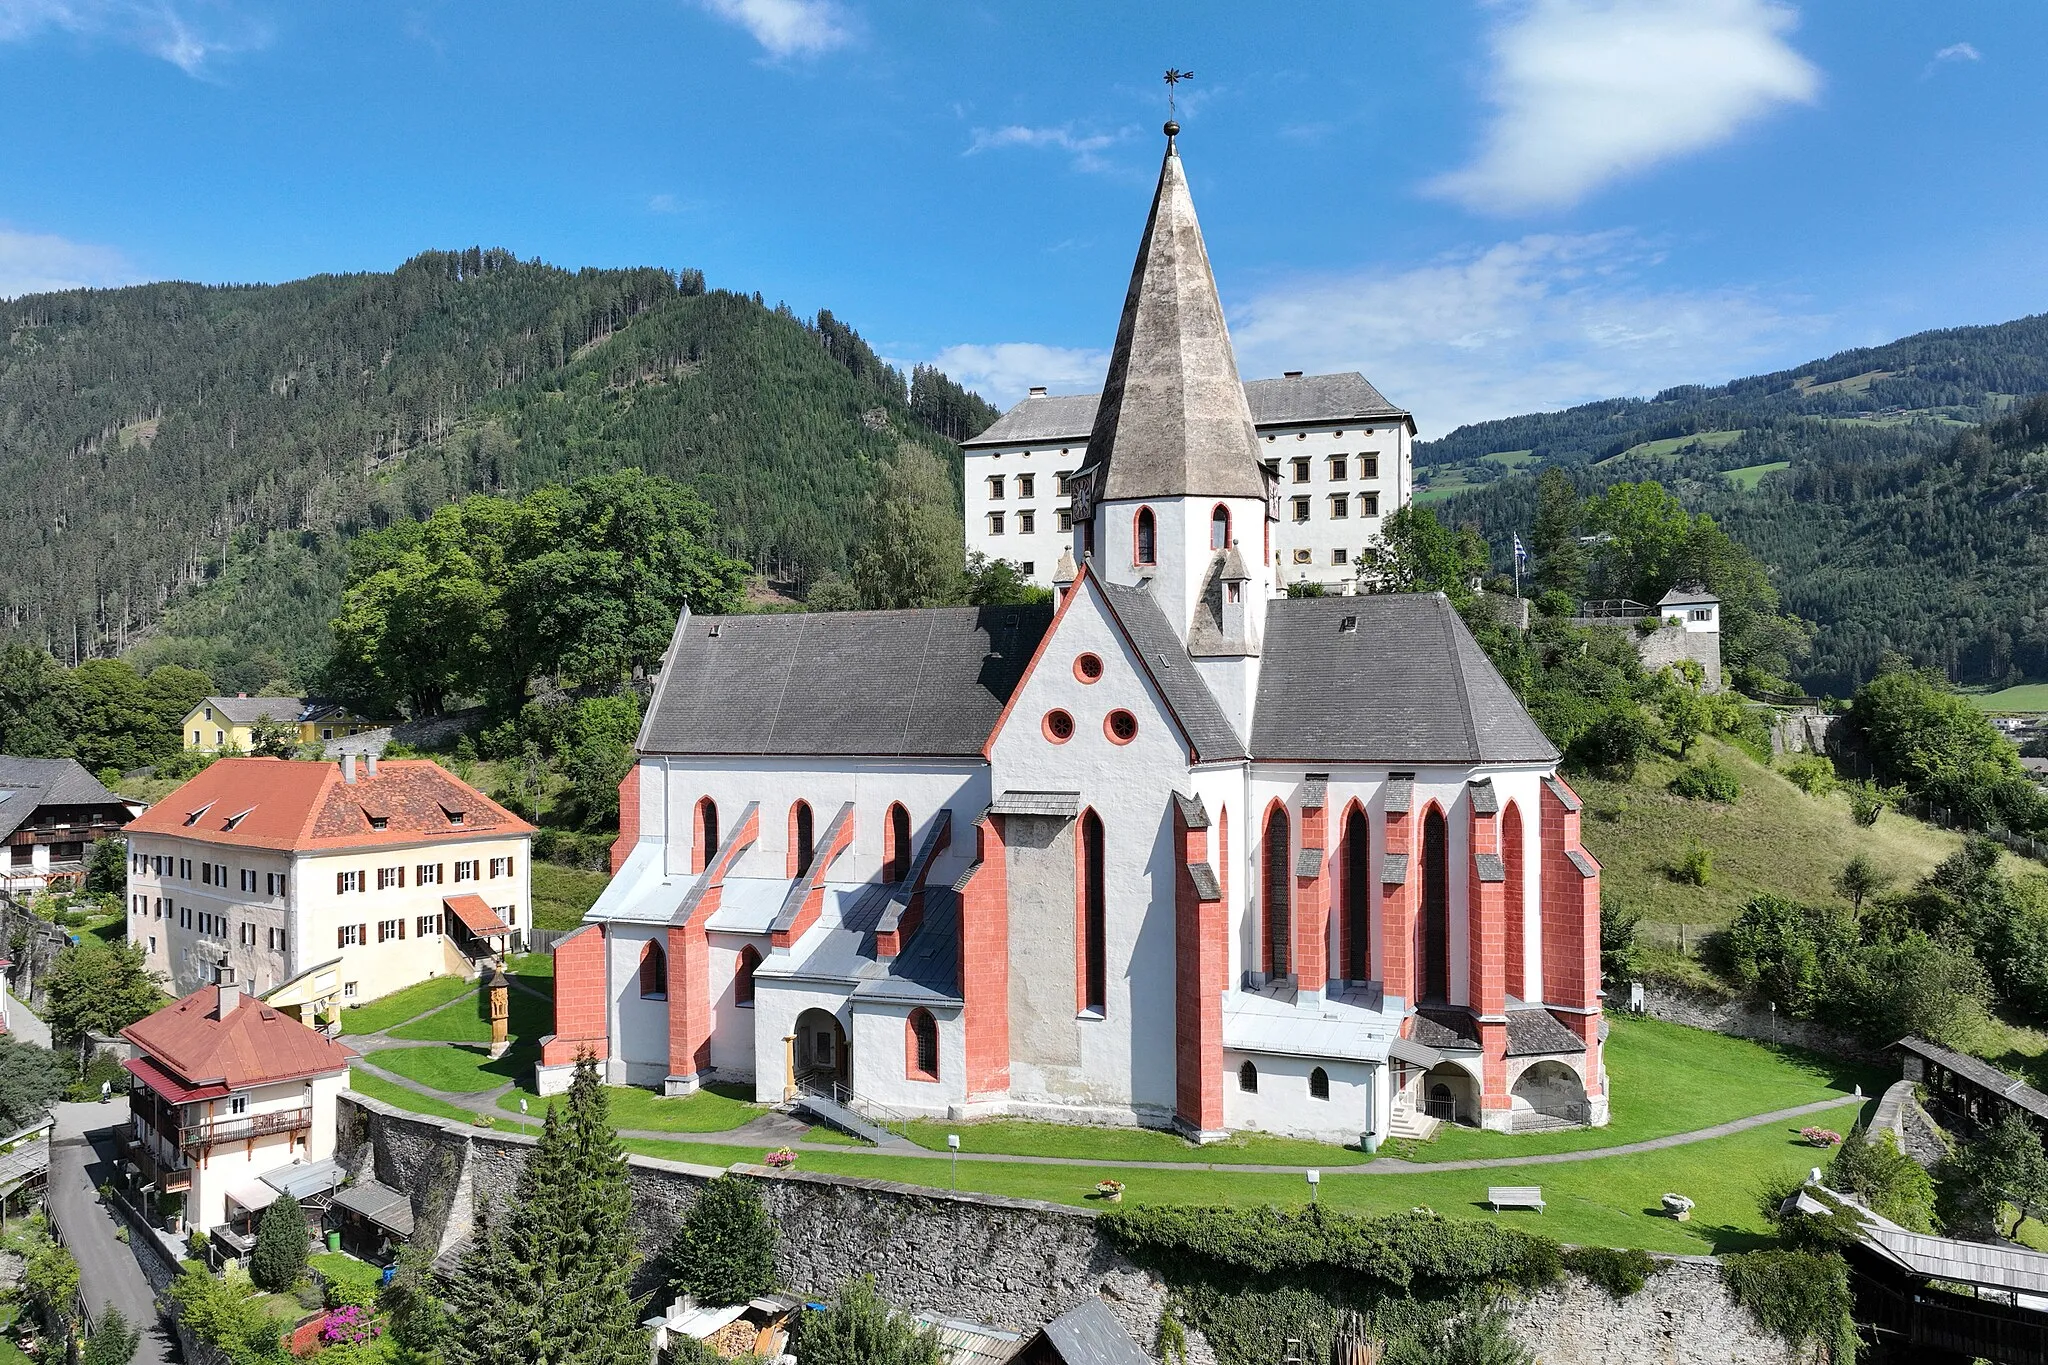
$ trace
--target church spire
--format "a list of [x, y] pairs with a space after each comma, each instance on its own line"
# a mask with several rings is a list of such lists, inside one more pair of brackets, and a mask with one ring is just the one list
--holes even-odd
[[1087, 480], [1091, 503], [1186, 496], [1265, 498], [1252, 418], [1244, 395], [1205, 246], [1174, 139], [1180, 127], [1170, 120], [1164, 127], [1168, 140], [1155, 196], [1140, 246], [1080, 478]]

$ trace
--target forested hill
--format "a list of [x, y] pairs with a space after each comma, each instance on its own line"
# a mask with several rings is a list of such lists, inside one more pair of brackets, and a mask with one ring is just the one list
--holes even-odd
[[262, 287], [167, 284], [27, 296], [0, 305], [0, 634], [46, 647], [64, 661], [125, 648], [152, 634], [154, 652], [211, 669], [222, 686], [306, 675], [324, 654], [350, 536], [400, 517], [417, 517], [468, 491], [516, 492], [593, 472], [634, 465], [690, 484], [718, 510], [720, 547], [777, 576], [801, 580], [845, 565], [878, 470], [906, 442], [935, 449], [957, 470], [956, 442], [988, 425], [996, 411], [937, 372], [920, 368], [908, 382], [827, 311], [810, 321], [742, 294], [706, 289], [700, 273], [651, 269], [566, 271], [496, 250], [421, 254], [392, 272], [326, 276]]

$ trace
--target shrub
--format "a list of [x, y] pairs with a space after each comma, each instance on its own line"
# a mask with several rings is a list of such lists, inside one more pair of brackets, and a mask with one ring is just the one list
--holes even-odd
[[1893, 802], [1892, 796], [1868, 781], [1851, 784], [1848, 788], [1852, 817], [1858, 825], [1866, 827], [1874, 826], [1882, 814]]
[[1594, 1247], [1574, 1247], [1563, 1252], [1563, 1264], [1567, 1270], [1583, 1276], [1603, 1288], [1616, 1300], [1624, 1299], [1640, 1291], [1648, 1278], [1659, 1266], [1647, 1252], [1637, 1249], [1618, 1249]]
[[1796, 1348], [1817, 1342], [1835, 1365], [1853, 1363], [1859, 1339], [1851, 1313], [1853, 1305], [1845, 1261], [1836, 1253], [1789, 1250], [1764, 1250], [1723, 1257], [1721, 1274], [1732, 1298], [1761, 1326]]
[[1910, 1230], [1928, 1233], [1936, 1231], [1935, 1185], [1928, 1171], [1899, 1149], [1890, 1132], [1871, 1139], [1859, 1121], [1842, 1141], [1829, 1166], [1827, 1180], [1830, 1187], [1856, 1197], [1878, 1214]]
[[256, 1243], [251, 1253], [249, 1267], [251, 1278], [258, 1287], [273, 1292], [288, 1290], [304, 1273], [308, 1257], [308, 1226], [301, 1206], [293, 1196], [285, 1193], [267, 1207], [261, 1216]]
[[1738, 775], [1717, 758], [1711, 757], [1683, 766], [1668, 786], [1676, 794], [1691, 800], [1709, 800], [1730, 804], [1740, 799], [1742, 789]]
[[1805, 754], [1792, 759], [1784, 767], [1784, 776], [1803, 792], [1812, 796], [1822, 796], [1836, 787], [1837, 781], [1833, 763], [1823, 755]]
[[709, 1182], [689, 1210], [668, 1249], [666, 1257], [674, 1290], [707, 1305], [719, 1306], [742, 1303], [775, 1290], [776, 1229], [751, 1181], [725, 1174]]
[[1670, 877], [1679, 883], [1699, 887], [1707, 886], [1712, 880], [1712, 852], [1697, 840], [1689, 840], [1677, 863], [1670, 870]]
[[870, 1279], [862, 1277], [847, 1283], [832, 1306], [823, 1312], [804, 1312], [797, 1317], [791, 1343], [792, 1352], [807, 1365], [940, 1365], [944, 1358], [934, 1329], [920, 1326], [908, 1316], [893, 1312], [876, 1292]]
[[338, 1275], [325, 1277], [324, 1306], [330, 1310], [354, 1309], [369, 1310], [375, 1306], [379, 1291], [378, 1281], [374, 1278]]
[[1613, 704], [1598, 716], [1569, 750], [1576, 766], [1607, 776], [1625, 780], [1633, 776], [1643, 755], [1648, 752], [1653, 742], [1652, 727], [1643, 709], [1633, 702], [1623, 701]]

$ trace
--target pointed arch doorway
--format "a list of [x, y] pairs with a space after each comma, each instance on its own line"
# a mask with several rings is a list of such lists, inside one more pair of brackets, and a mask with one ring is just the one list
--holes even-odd
[[795, 1022], [794, 1064], [798, 1089], [829, 1098], [851, 1091], [850, 1049], [844, 1028], [832, 1012], [813, 1007], [802, 1011]]

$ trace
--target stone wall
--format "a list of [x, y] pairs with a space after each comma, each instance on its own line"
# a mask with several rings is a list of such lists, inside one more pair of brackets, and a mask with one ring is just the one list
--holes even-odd
[[1644, 1014], [1666, 1021], [1760, 1041], [1786, 1044], [1863, 1060], [1880, 1060], [1880, 1053], [1857, 1040], [1812, 1021], [1797, 1019], [1761, 1004], [1687, 989], [1664, 982], [1645, 982], [1644, 987]]
[[[1157, 1276], [1125, 1259], [1097, 1232], [1093, 1212], [1062, 1205], [904, 1186], [886, 1182], [739, 1166], [731, 1171], [756, 1180], [780, 1230], [777, 1272], [792, 1287], [827, 1292], [858, 1274], [872, 1274], [883, 1297], [899, 1306], [1026, 1332], [1098, 1294], [1143, 1349], [1154, 1355], [1168, 1288]], [[1618, 1303], [1588, 1282], [1572, 1278], [1514, 1306], [1516, 1332], [1545, 1365], [1601, 1365], [1618, 1361], [1702, 1365], [1802, 1365], [1799, 1354], [1761, 1331], [1727, 1296], [1711, 1259], [1667, 1262], [1639, 1294]], [[360, 1095], [342, 1096], [339, 1159], [359, 1177], [369, 1175], [411, 1195], [419, 1238], [446, 1252], [467, 1234], [475, 1191], [500, 1201], [512, 1190], [534, 1138], [410, 1115]], [[639, 1292], [658, 1289], [650, 1269], [700, 1188], [723, 1170], [632, 1155], [629, 1162], [643, 1270]], [[1190, 1333], [1190, 1365], [1214, 1365], [1214, 1355], [1198, 1333]]]
[[1666, 624], [1648, 633], [1632, 631], [1645, 671], [1651, 673], [1687, 660], [1698, 663], [1704, 672], [1706, 691], [1720, 691], [1722, 681], [1720, 639], [1718, 631], [1688, 631], [1681, 625]]

